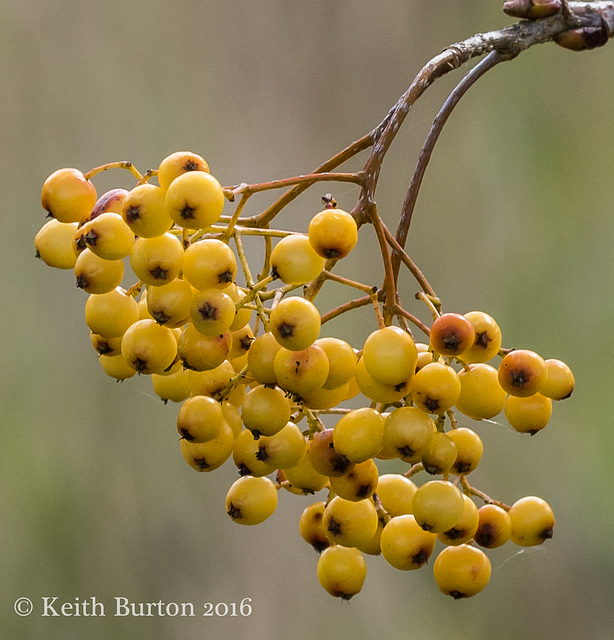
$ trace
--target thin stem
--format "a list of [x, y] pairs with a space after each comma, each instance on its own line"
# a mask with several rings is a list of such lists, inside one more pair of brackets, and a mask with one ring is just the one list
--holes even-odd
[[492, 504], [497, 506], [507, 511], [509, 511], [511, 507], [505, 503], [497, 500], [495, 500], [485, 493], [470, 485], [465, 476], [462, 476], [460, 480], [464, 493], [469, 496], [474, 496], [478, 497], [483, 500], [487, 504]]
[[[412, 274], [425, 293], [435, 297], [437, 297], [432, 287], [422, 272], [401, 246], [386, 225], [383, 225], [384, 231], [386, 236], [386, 240], [393, 250], [392, 262], [394, 271], [395, 258], [400, 259]], [[398, 268], [395, 273], [395, 277], [398, 272]]]
[[[497, 51], [493, 51], [468, 72], [450, 94], [444, 103], [432, 124], [431, 128], [419, 154], [418, 159], [402, 209], [396, 236], [399, 246], [404, 248], [416, 202], [423, 178], [434, 148], [447, 121], [454, 108], [472, 85], [488, 71], [502, 61], [511, 59], [512, 55], [504, 55]], [[397, 279], [400, 262], [403, 256], [396, 250], [393, 256], [393, 270]], [[433, 295], [433, 291], [426, 291]]]
[[289, 178], [279, 179], [261, 183], [251, 184], [243, 183], [231, 188], [234, 195], [251, 195], [255, 193], [297, 185], [308, 183], [308, 186], [317, 182], [324, 181], [353, 182], [359, 185], [362, 184], [363, 176], [361, 172], [346, 173], [334, 172], [316, 172], [309, 174], [305, 174]]
[[359, 308], [370, 304], [373, 299], [369, 296], [364, 296], [364, 297], [352, 300], [337, 307], [321, 316], [321, 323], [324, 324], [336, 317], [351, 310]]
[[430, 328], [426, 325], [414, 315], [404, 309], [400, 304], [396, 304], [392, 310], [395, 315], [400, 316], [408, 320], [421, 330], [427, 337], [430, 335]]
[[143, 176], [140, 173], [134, 166], [131, 162], [127, 161], [119, 161], [105, 164], [94, 168], [85, 173], [84, 177], [89, 180], [94, 176], [102, 172], [106, 171], [110, 169], [117, 168], [128, 170], [135, 176], [137, 180], [141, 180]]

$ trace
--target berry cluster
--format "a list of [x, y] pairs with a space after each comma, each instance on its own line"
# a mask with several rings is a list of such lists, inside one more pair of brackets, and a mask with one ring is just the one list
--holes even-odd
[[[248, 198], [260, 190], [301, 184], [304, 179], [222, 188], [200, 155], [177, 151], [143, 176], [126, 161], [102, 166], [84, 174], [76, 169], [57, 170], [43, 183], [42, 205], [51, 218], [35, 237], [36, 254], [50, 266], [74, 271], [77, 286], [90, 295], [85, 302], [85, 321], [104, 373], [118, 380], [149, 374], [156, 395], [179, 404], [176, 425], [182, 457], [195, 471], [210, 472], [231, 459], [240, 474], [226, 495], [225, 510], [234, 523], [258, 525], [275, 513], [280, 489], [302, 497], [324, 492], [324, 499], [307, 505], [298, 523], [301, 537], [320, 553], [316, 571], [321, 585], [334, 596], [349, 599], [361, 590], [366, 574], [364, 554], [381, 555], [394, 567], [406, 571], [423, 567], [440, 544], [432, 570], [442, 592], [459, 599], [479, 593], [490, 580], [491, 565], [485, 551], [510, 541], [521, 546], [538, 545], [553, 535], [554, 517], [549, 504], [536, 497], [524, 497], [508, 507], [468, 483], [483, 454], [482, 440], [473, 429], [458, 424], [459, 417], [488, 422], [503, 412], [509, 424], [518, 432], [534, 434], [547, 426], [554, 402], [570, 396], [574, 386], [573, 374], [561, 360], [545, 360], [533, 351], [503, 349], [500, 327], [486, 312], [441, 313], [441, 302], [428, 290], [417, 295], [434, 317], [430, 327], [405, 310], [399, 299], [387, 304], [381, 290], [332, 273], [331, 269], [356, 247], [359, 228], [354, 216], [338, 208], [332, 196], [325, 196], [325, 208], [311, 218], [306, 233], [270, 229], [271, 216], [241, 217]], [[322, 333], [322, 327], [330, 318], [372, 304], [377, 327], [360, 346]], [[363, 296], [322, 315], [313, 300], [328, 280], [361, 292]], [[98, 197], [91, 177], [110, 168], [128, 169], [138, 181], [133, 190], [113, 189]], [[243, 247], [246, 238], [264, 244], [264, 266], [254, 278]], [[376, 461], [398, 459], [399, 472], [380, 474]], [[424, 343], [415, 340], [408, 324], [413, 322], [426, 336]], [[241, 198], [232, 216], [223, 216], [224, 204]], [[126, 266], [135, 276], [125, 286]], [[427, 474], [418, 486], [412, 478]]]

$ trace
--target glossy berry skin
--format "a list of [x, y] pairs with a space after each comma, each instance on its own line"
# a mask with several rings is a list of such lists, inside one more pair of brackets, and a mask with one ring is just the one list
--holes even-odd
[[181, 368], [179, 370], [168, 374], [152, 374], [152, 387], [154, 392], [163, 400], [165, 404], [169, 401], [176, 403], [181, 403], [191, 396], [188, 384], [188, 377], [189, 371]]
[[277, 469], [286, 469], [296, 466], [302, 458], [306, 449], [306, 443], [305, 438], [297, 425], [289, 421], [281, 430], [271, 436], [260, 436], [258, 443], [259, 445], [258, 458], [270, 464]]
[[277, 384], [277, 378], [274, 371], [274, 359], [281, 346], [271, 332], [266, 332], [256, 338], [252, 343], [248, 352], [247, 358], [247, 362], [249, 370], [249, 375], [261, 384]]
[[256, 386], [247, 393], [242, 405], [242, 416], [245, 426], [256, 436], [272, 436], [284, 428], [290, 419], [291, 411], [291, 405], [289, 400], [282, 390], [276, 387]]
[[326, 429], [317, 433], [310, 442], [308, 453], [310, 462], [314, 469], [323, 476], [332, 477], [338, 477], [343, 475], [353, 468], [354, 463], [350, 462], [346, 457], [336, 451], [334, 447], [334, 442], [333, 429]]
[[552, 538], [555, 524], [555, 517], [549, 504], [541, 498], [533, 496], [527, 496], [514, 503], [508, 512], [511, 520], [511, 532], [510, 539], [516, 544], [522, 546], [535, 546], [541, 544], [546, 540]]
[[159, 236], [167, 232], [172, 228], [174, 221], [167, 212], [165, 205], [165, 193], [161, 188], [151, 184], [142, 184], [135, 187], [126, 194], [122, 203], [121, 212], [122, 217], [134, 234], [142, 238], [151, 238]]
[[230, 247], [225, 243], [217, 239], [206, 238], [190, 245], [185, 251], [183, 263], [183, 277], [194, 287], [200, 290], [214, 287], [223, 289], [234, 281], [237, 271], [236, 259]]
[[299, 351], [291, 351], [282, 347], [277, 353], [274, 360], [274, 370], [279, 386], [287, 391], [300, 397], [307, 396], [321, 388], [327, 377], [329, 368], [328, 359], [323, 349], [313, 344], [308, 347]]
[[309, 225], [308, 235], [310, 244], [319, 255], [326, 259], [340, 259], [348, 255], [356, 245], [358, 238], [358, 229], [354, 218], [348, 213], [340, 209], [333, 208], [324, 210], [314, 216]]
[[424, 530], [434, 533], [441, 533], [454, 527], [461, 519], [464, 508], [463, 494], [454, 484], [443, 480], [432, 480], [420, 486], [412, 499], [412, 510], [417, 522]]
[[478, 528], [479, 520], [479, 515], [477, 506], [468, 496], [463, 494], [464, 507], [462, 516], [455, 526], [448, 530], [437, 534], [437, 538], [443, 543], [450, 546], [457, 546], [469, 542], [474, 536]]
[[367, 499], [372, 497], [377, 488], [379, 475], [377, 466], [371, 458], [366, 461], [356, 464], [344, 474], [340, 476], [330, 478], [330, 485], [333, 492], [337, 495], [347, 500], [356, 501]]
[[320, 473], [313, 467], [309, 453], [313, 441], [307, 441], [304, 454], [300, 461], [295, 466], [284, 469], [283, 472], [289, 484], [288, 490], [301, 494], [312, 494], [321, 490], [327, 485], [329, 480], [327, 476]]
[[72, 243], [77, 229], [77, 223], [62, 223], [55, 219], [51, 219], [39, 230], [35, 237], [34, 243], [36, 251], [36, 257], [40, 258], [49, 266], [61, 269], [73, 269], [75, 265], [77, 257], [73, 249]]
[[177, 421], [177, 430], [180, 436], [191, 442], [198, 443], [206, 442], [218, 436], [225, 422], [221, 404], [209, 396], [201, 395], [195, 395], [185, 401], [178, 412]]
[[413, 464], [421, 461], [423, 452], [427, 447], [436, 429], [435, 423], [428, 415], [416, 407], [405, 406], [392, 411], [386, 419], [384, 434], [384, 443], [403, 460]]
[[161, 286], [172, 282], [179, 274], [182, 268], [184, 253], [180, 240], [169, 232], [154, 238], [138, 238], [134, 244], [130, 256], [130, 264], [136, 276], [143, 282], [151, 286]]
[[185, 280], [177, 278], [165, 285], [148, 287], [146, 301], [148, 312], [159, 324], [163, 324], [171, 328], [181, 327], [189, 321], [190, 311], [193, 295], [193, 290], [189, 283]]
[[104, 371], [108, 376], [120, 381], [131, 378], [137, 373], [135, 369], [131, 367], [121, 354], [109, 356], [105, 355], [101, 355], [98, 360]]
[[187, 380], [190, 390], [190, 395], [204, 395], [217, 397], [228, 385], [231, 379], [235, 374], [234, 369], [229, 361], [225, 360], [215, 368], [203, 371], [198, 371], [187, 369]]
[[575, 380], [572, 372], [569, 366], [565, 363], [556, 359], [547, 359], [545, 362], [547, 370], [547, 380], [542, 386], [540, 392], [545, 396], [557, 401], [570, 397], [575, 387]]
[[218, 436], [204, 443], [194, 443], [189, 441], [184, 438], [180, 439], [180, 451], [185, 461], [195, 470], [201, 472], [210, 472], [215, 470], [222, 466], [230, 457], [232, 453], [234, 442], [234, 435], [230, 427], [224, 424], [220, 430]]
[[489, 364], [481, 363], [469, 365], [458, 373], [461, 389], [455, 405], [462, 413], [476, 420], [490, 419], [496, 416], [503, 410], [507, 394], [502, 388], [498, 379], [498, 371]]
[[366, 563], [362, 554], [358, 549], [341, 546], [332, 546], [323, 550], [317, 565], [317, 571], [318, 579], [322, 587], [333, 596], [345, 600], [349, 600], [355, 595], [360, 592], [366, 579], [367, 569]]
[[492, 571], [491, 563], [483, 551], [467, 544], [456, 546], [449, 546], [441, 551], [434, 562], [433, 571], [436, 582], [439, 588], [444, 594], [449, 595], [456, 599], [470, 597], [482, 591], [489, 581]]
[[155, 373], [161, 374], [171, 366], [177, 354], [177, 342], [171, 330], [158, 324], [152, 319], [144, 319], [136, 322], [129, 327], [123, 336], [121, 346], [121, 353], [126, 360], [137, 372], [147, 374]]
[[105, 192], [98, 198], [87, 220], [91, 220], [103, 214], [103, 213], [112, 212], [121, 215], [123, 203], [128, 191], [119, 187]]
[[228, 491], [225, 501], [226, 511], [230, 518], [236, 523], [246, 525], [253, 525], [261, 523], [272, 515], [276, 509], [278, 500], [277, 491], [273, 482], [268, 477], [260, 477], [244, 476], [235, 481]]
[[284, 237], [276, 244], [271, 253], [271, 274], [286, 284], [306, 284], [318, 276], [324, 268], [325, 260], [315, 252], [306, 236], [296, 234]]
[[380, 544], [382, 554], [388, 563], [400, 570], [415, 570], [423, 566], [429, 559], [435, 547], [437, 537], [433, 534], [423, 530], [417, 523], [413, 515], [399, 515], [391, 519], [385, 526], [381, 535]]
[[367, 544], [376, 533], [378, 526], [378, 516], [373, 503], [370, 499], [352, 501], [336, 496], [326, 506], [323, 517], [323, 526], [327, 536], [332, 543], [349, 547]]
[[86, 249], [79, 254], [76, 260], [74, 270], [76, 281], [76, 286], [88, 293], [93, 294], [102, 294], [110, 292], [121, 284], [124, 274], [124, 266], [122, 260], [106, 260], [92, 253], [89, 249]]
[[218, 336], [205, 336], [196, 329], [192, 323], [187, 323], [184, 328], [178, 340], [177, 347], [178, 354], [186, 368], [198, 371], [205, 371], [213, 369], [219, 366], [226, 360], [232, 344], [232, 336], [229, 330]]
[[491, 549], [500, 547], [510, 539], [511, 533], [511, 519], [508, 512], [499, 506], [492, 504], [485, 504], [478, 510], [479, 520], [478, 528], [474, 536], [475, 543], [482, 547]]
[[528, 397], [518, 397], [510, 395], [506, 401], [504, 409], [506, 418], [509, 423], [516, 431], [533, 435], [547, 426], [552, 413], [552, 399], [543, 396], [540, 392]]
[[484, 363], [496, 356], [501, 348], [502, 336], [500, 328], [494, 319], [489, 315], [481, 311], [473, 311], [465, 314], [465, 318], [472, 324], [475, 334], [475, 339], [473, 345], [463, 353], [462, 359], [467, 363]]
[[464, 316], [454, 313], [445, 313], [440, 316], [433, 322], [430, 332], [430, 346], [433, 351], [445, 356], [460, 356], [468, 349], [472, 346], [475, 340], [475, 332], [472, 324]]
[[455, 429], [450, 430], [447, 435], [454, 443], [456, 447], [456, 457], [450, 471], [456, 475], [466, 475], [474, 471], [477, 467], [483, 455], [483, 444], [481, 439], [477, 433], [469, 428], [460, 427]]
[[450, 438], [448, 434], [438, 431], [433, 434], [422, 453], [422, 461], [425, 471], [432, 475], [444, 474], [449, 472], [456, 459], [457, 451], [454, 441]]
[[300, 517], [299, 522], [299, 531], [303, 539], [314, 548], [316, 552], [320, 553], [330, 546], [330, 542], [325, 533], [322, 522], [325, 506], [325, 502], [319, 501], [312, 504], [305, 508]]
[[209, 172], [209, 166], [203, 157], [195, 153], [187, 151], [179, 151], [171, 154], [163, 159], [158, 166], [157, 178], [161, 189], [167, 190], [174, 179], [181, 175], [190, 171], [196, 171]]
[[374, 379], [370, 374], [365, 364], [364, 358], [360, 358], [356, 364], [355, 380], [360, 392], [370, 399], [382, 403], [391, 404], [399, 401], [409, 394], [410, 389], [411, 379], [402, 382], [394, 385], [381, 383]]
[[66, 223], [81, 222], [89, 216], [97, 198], [96, 189], [90, 180], [86, 179], [82, 172], [73, 168], [66, 168], [55, 171], [45, 181], [42, 188], [41, 199], [42, 206], [49, 214], [60, 222]]
[[248, 430], [243, 430], [238, 435], [235, 440], [232, 453], [233, 461], [241, 476], [247, 476], [262, 477], [267, 476], [275, 471], [274, 465], [266, 459], [264, 459], [260, 453], [262, 444], [259, 439], [255, 439], [252, 433]]
[[269, 320], [269, 330], [281, 346], [291, 351], [298, 351], [308, 348], [318, 337], [321, 325], [321, 317], [315, 305], [302, 297], [293, 296], [280, 301], [271, 312]]
[[107, 212], [99, 215], [90, 223], [84, 237], [85, 242], [89, 249], [98, 256], [107, 260], [120, 260], [129, 255], [135, 242], [134, 234], [119, 214], [111, 212]]
[[441, 414], [446, 412], [456, 403], [461, 391], [461, 384], [457, 373], [453, 368], [440, 362], [434, 362], [424, 366], [414, 377], [411, 386], [412, 398], [417, 406], [424, 411], [431, 414]]
[[132, 296], [127, 295], [125, 290], [119, 286], [107, 294], [90, 295], [85, 305], [85, 322], [92, 332], [106, 338], [121, 337], [131, 325], [138, 320], [138, 304]]
[[235, 304], [230, 296], [229, 296], [220, 289], [212, 288], [196, 292], [193, 296], [190, 311], [190, 319], [198, 331], [204, 335], [209, 336], [215, 336], [223, 333], [230, 328], [235, 316]]
[[315, 344], [324, 350], [329, 360], [329, 374], [322, 388], [330, 390], [339, 388], [347, 383], [354, 377], [357, 363], [357, 356], [352, 346], [347, 342], [341, 339], [332, 337], [325, 337], [316, 339]]
[[171, 183], [166, 191], [165, 204], [167, 212], [178, 226], [189, 229], [200, 229], [208, 227], [217, 222], [222, 213], [225, 201], [223, 190], [219, 182], [211, 174], [201, 171], [190, 171], [175, 178]]
[[380, 475], [377, 488], [377, 494], [384, 509], [391, 517], [412, 513], [412, 503], [413, 497], [418, 488], [410, 479], [405, 477], [402, 474], [395, 473]]
[[362, 357], [366, 370], [374, 380], [384, 385], [396, 385], [404, 383], [413, 376], [417, 361], [417, 350], [411, 336], [400, 328], [395, 326], [389, 326], [372, 332], [365, 340]]
[[368, 407], [363, 407], [352, 411], [342, 416], [335, 426], [333, 432], [333, 442], [336, 451], [345, 456], [352, 462], [360, 463], [372, 458], [380, 452], [384, 445], [384, 433], [385, 419], [380, 412]]
[[545, 362], [538, 354], [532, 351], [519, 349], [512, 351], [505, 356], [499, 364], [498, 375], [499, 383], [504, 390], [511, 395], [519, 397], [528, 397], [538, 392], [547, 379], [548, 374]]

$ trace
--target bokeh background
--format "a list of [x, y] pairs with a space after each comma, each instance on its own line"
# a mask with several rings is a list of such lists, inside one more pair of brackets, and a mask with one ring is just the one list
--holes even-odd
[[[177, 408], [156, 400], [146, 377], [117, 384], [102, 373], [90, 344], [82, 310], [87, 296], [75, 287], [70, 273], [52, 270], [34, 258], [33, 237], [46, 219], [39, 200], [43, 179], [58, 167], [73, 166], [84, 170], [114, 160], [131, 160], [142, 172], [175, 150], [189, 149], [204, 155], [222, 184], [268, 180], [307, 172], [378, 124], [424, 63], [451, 42], [512, 23], [497, 2], [444, 0], [177, 1], [0, 0], [0, 146], [2, 333], [0, 484], [0, 615], [3, 638], [177, 639], [224, 638], [337, 638], [414, 637], [516, 640], [529, 637], [610, 639], [614, 631], [613, 456], [614, 254], [613, 45], [578, 55], [551, 45], [538, 46], [490, 72], [463, 99], [440, 138], [420, 196], [407, 248], [451, 311], [485, 310], [499, 320], [506, 346], [525, 347], [569, 362], [577, 376], [573, 398], [557, 405], [550, 425], [534, 438], [519, 436], [506, 423], [473, 425], [485, 441], [485, 456], [472, 482], [508, 504], [527, 494], [548, 499], [557, 516], [556, 536], [542, 548], [522, 551], [510, 544], [489, 554], [495, 571], [487, 589], [473, 599], [457, 602], [440, 594], [432, 578], [432, 562], [420, 572], [398, 572], [380, 558], [368, 558], [368, 577], [363, 592], [348, 604], [329, 597], [316, 582], [316, 556], [298, 536], [297, 520], [307, 501], [282, 491], [277, 513], [258, 528], [236, 526], [224, 513], [223, 498], [237, 471], [227, 465], [213, 474], [196, 474], [181, 459], [174, 424]], [[458, 71], [437, 82], [412, 111], [383, 166], [378, 195], [379, 212], [393, 229], [422, 140], [443, 99], [462, 75]], [[233, 603], [251, 597], [250, 617], [113, 618], [114, 596], [137, 602], [190, 602]], [[381, 269], [372, 230], [366, 227], [341, 272], [370, 283], [381, 283]], [[106, 605], [107, 617], [41, 618], [41, 597], [58, 597], [57, 603], [95, 598]], [[278, 225], [305, 231], [324, 189], [306, 191], [280, 218]], [[375, 327], [371, 314], [358, 312], [326, 328], [357, 345]], [[98, 190], [134, 184], [128, 172], [114, 171], [95, 178]], [[340, 206], [352, 208], [357, 191], [344, 184], [333, 190]], [[425, 316], [412, 297], [417, 287], [404, 277], [402, 291], [407, 308]], [[12, 609], [19, 596], [34, 600], [34, 614], [21, 618]], [[322, 306], [333, 307], [337, 288], [323, 294]], [[252, 214], [267, 201], [265, 196], [252, 204]]]

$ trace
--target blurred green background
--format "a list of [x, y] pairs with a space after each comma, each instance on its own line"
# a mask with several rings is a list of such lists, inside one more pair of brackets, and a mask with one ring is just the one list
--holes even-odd
[[[548, 499], [558, 517], [554, 539], [535, 551], [508, 545], [489, 554], [495, 571], [487, 589], [473, 599], [457, 602], [440, 594], [432, 578], [432, 562], [419, 573], [403, 573], [370, 556], [365, 588], [349, 605], [329, 597], [316, 582], [316, 556], [298, 536], [297, 521], [307, 501], [282, 491], [277, 513], [258, 528], [237, 527], [224, 513], [223, 498], [237, 471], [227, 465], [213, 474], [196, 474], [181, 460], [174, 425], [177, 408], [156, 400], [145, 377], [117, 384], [102, 373], [90, 344], [82, 310], [87, 295], [75, 288], [71, 273], [54, 271], [34, 259], [33, 237], [46, 219], [39, 202], [42, 182], [55, 169], [70, 165], [85, 170], [109, 161], [130, 160], [143, 172], [177, 149], [204, 154], [222, 184], [268, 180], [307, 172], [378, 124], [423, 64], [450, 43], [511, 23], [496, 1], [419, 0], [197, 1], [0, 0], [0, 153], [2, 296], [7, 325], [2, 332], [0, 487], [0, 617], [4, 638], [191, 639], [214, 637], [355, 639], [403, 636], [467, 639], [579, 638], [610, 639], [614, 630], [613, 473], [613, 255], [614, 215], [613, 45], [578, 55], [552, 45], [538, 46], [490, 72], [464, 97], [441, 137], [423, 186], [407, 247], [451, 312], [483, 309], [499, 320], [506, 346], [525, 347], [570, 363], [578, 381], [573, 398], [556, 406], [550, 426], [534, 438], [522, 437], [501, 423], [473, 425], [485, 441], [485, 456], [472, 482], [508, 504], [527, 494]], [[438, 108], [463, 72], [456, 72], [437, 82], [413, 109], [384, 164], [378, 194], [379, 212], [393, 229], [420, 146]], [[230, 603], [252, 598], [250, 617], [118, 618], [112, 615], [116, 595], [137, 602], [193, 602]], [[364, 227], [358, 248], [339, 271], [372, 284], [382, 280], [372, 229]], [[41, 596], [58, 597], [58, 603], [95, 598], [106, 605], [107, 617], [40, 618]], [[279, 225], [304, 231], [328, 185], [305, 192], [279, 219]], [[374, 328], [371, 314], [358, 312], [326, 328], [357, 344]], [[128, 172], [114, 171], [95, 178], [98, 190], [134, 184]], [[332, 189], [341, 207], [352, 208], [357, 191], [345, 184]], [[12, 605], [19, 596], [33, 599], [36, 611], [29, 617], [16, 616]], [[402, 290], [407, 308], [425, 316], [414, 300], [415, 285], [405, 276]], [[268, 201], [265, 197], [252, 204], [251, 214]], [[325, 291], [323, 306], [337, 304]]]

